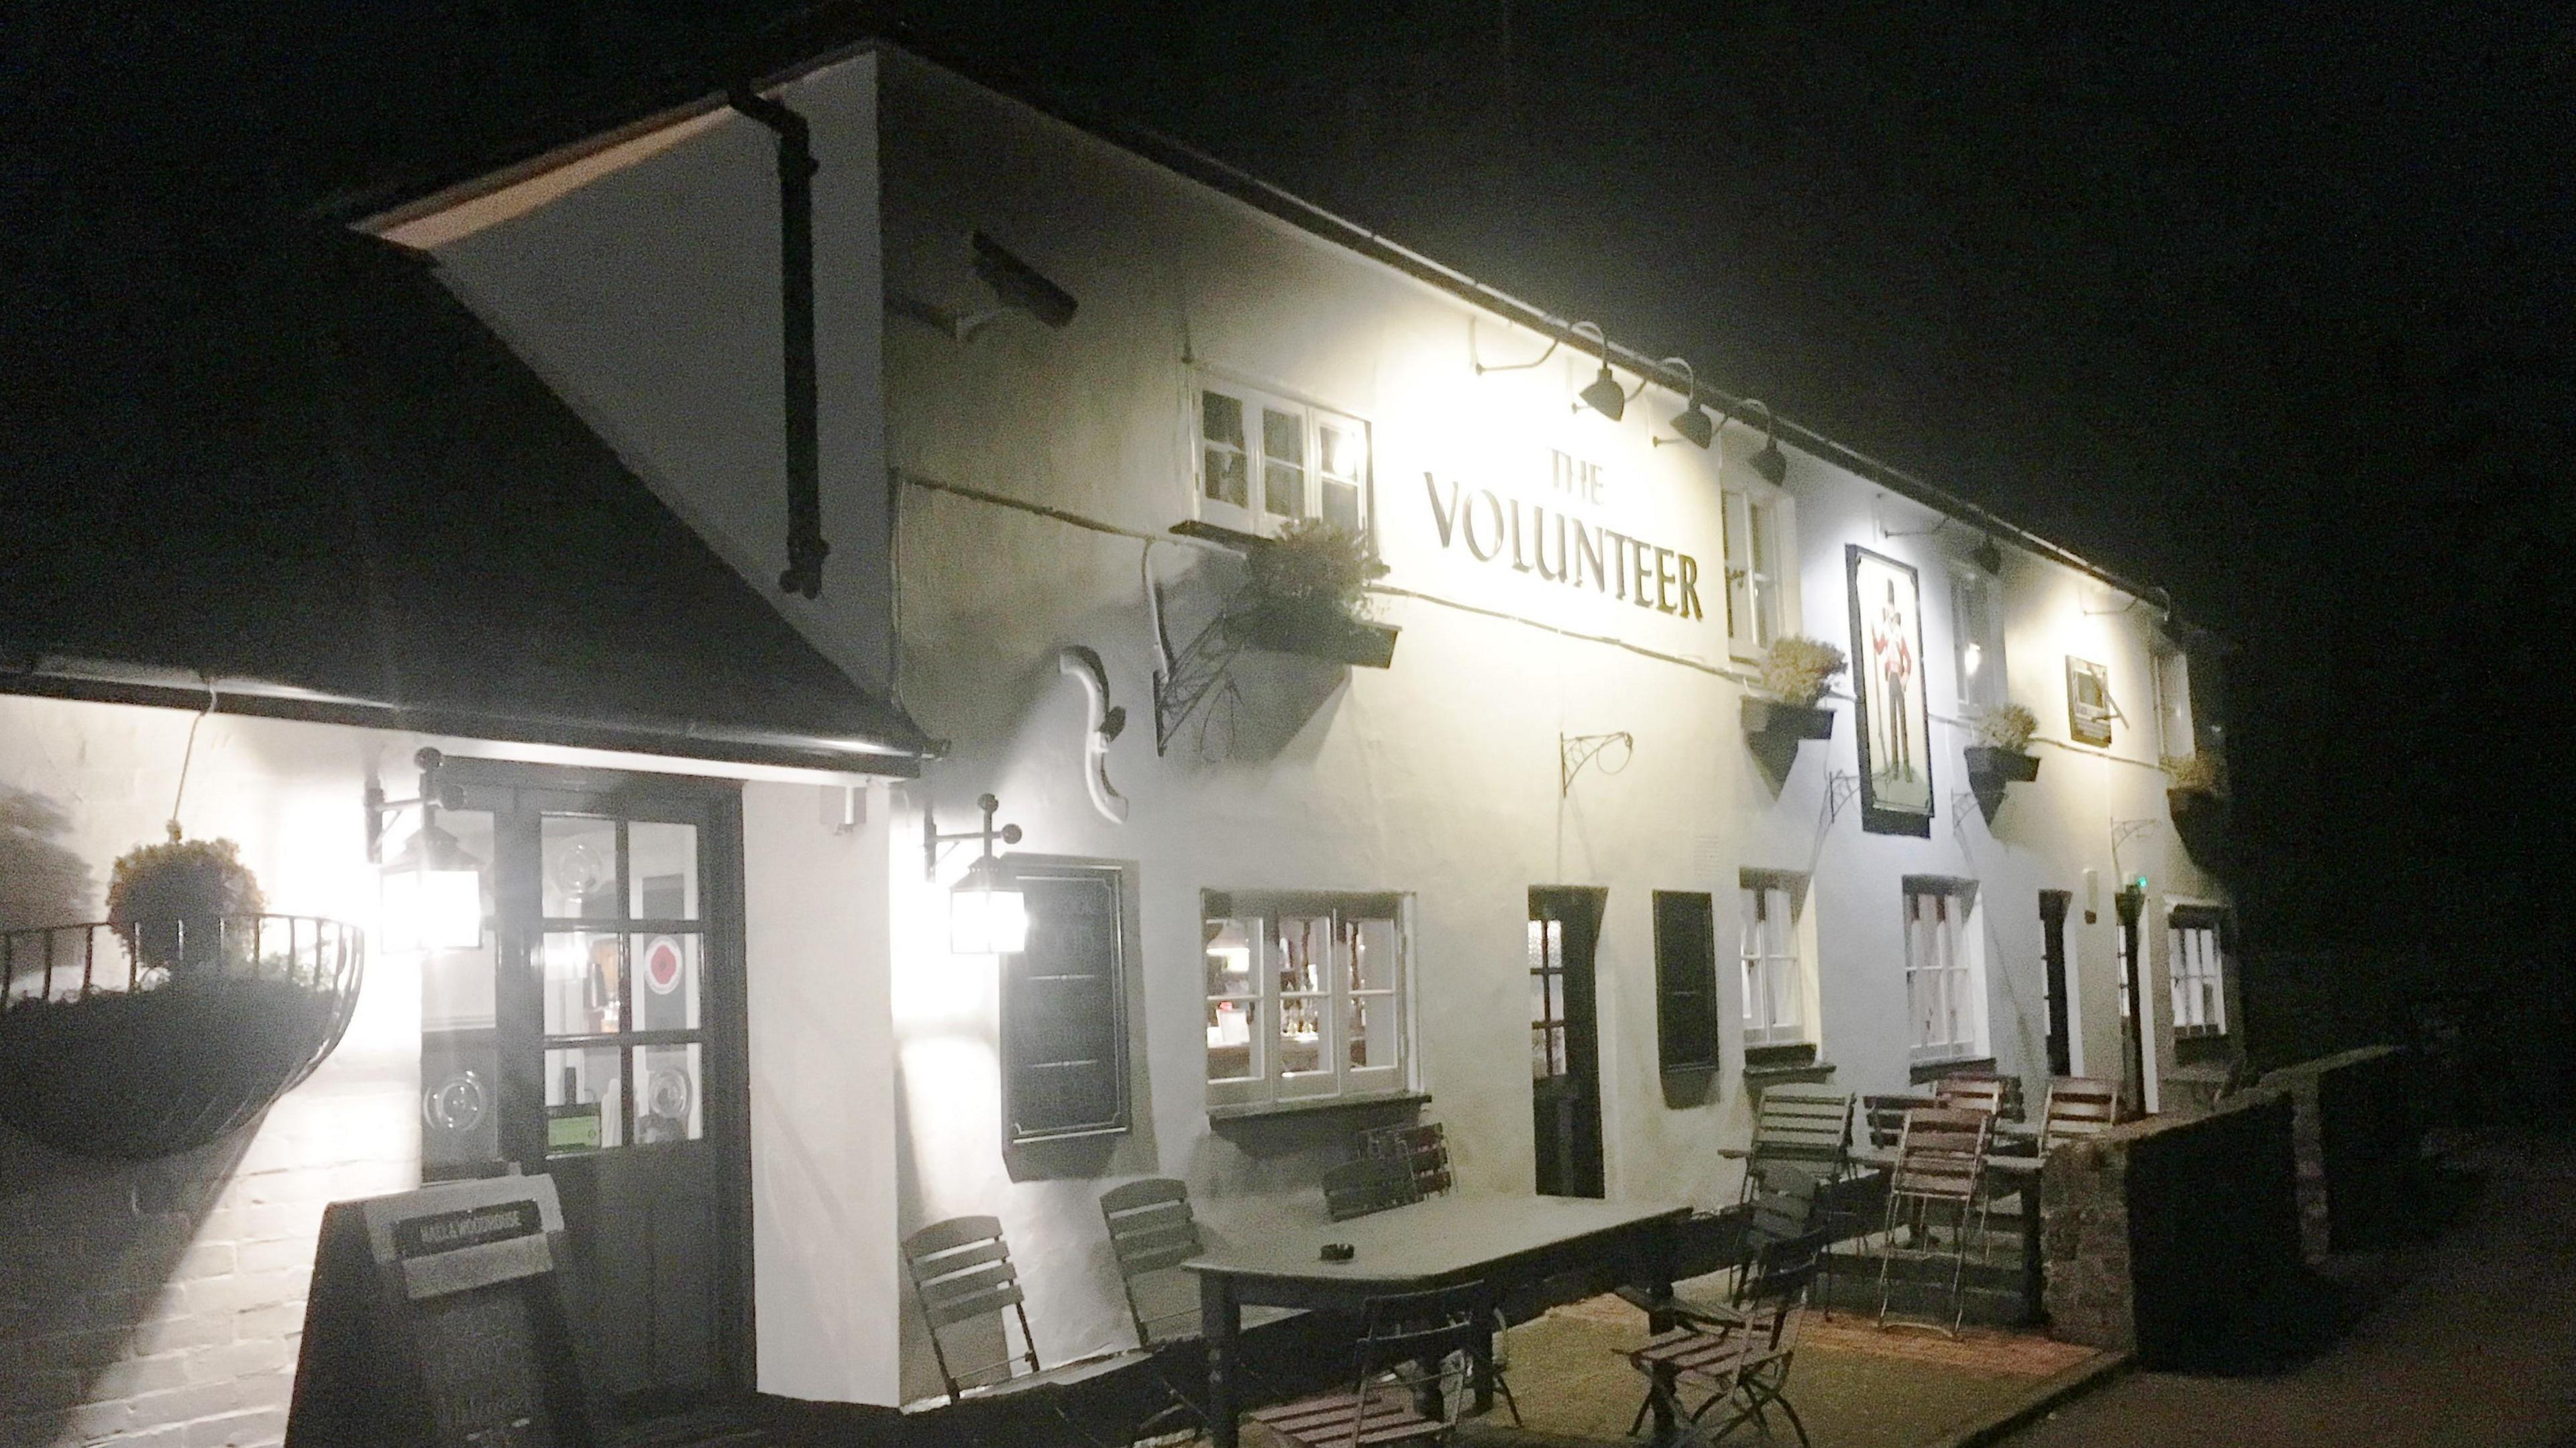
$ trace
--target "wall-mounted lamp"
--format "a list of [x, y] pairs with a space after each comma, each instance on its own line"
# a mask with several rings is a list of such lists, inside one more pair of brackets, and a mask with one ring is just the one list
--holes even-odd
[[925, 879], [935, 879], [938, 860], [944, 845], [967, 840], [980, 840], [983, 852], [951, 891], [951, 952], [962, 955], [1014, 954], [1026, 948], [1027, 922], [1025, 896], [994, 854], [994, 843], [1017, 844], [1023, 836], [1017, 824], [996, 826], [997, 797], [987, 793], [977, 800], [984, 817], [980, 830], [944, 834], [937, 829], [934, 810], [924, 808]]
[[[421, 772], [417, 797], [390, 801], [377, 784], [367, 787], [369, 860], [381, 866], [385, 948], [395, 951], [470, 949], [480, 944], [483, 929], [482, 864], [435, 820], [438, 808], [461, 808], [463, 789], [439, 779], [444, 757], [435, 748], [422, 748], [414, 758]], [[383, 857], [382, 842], [389, 815], [414, 806], [422, 813], [419, 829], [390, 860]]]
[[[1632, 395], [1616, 381], [1609, 363], [1606, 337], [1598, 325], [1590, 322], [1579, 321], [1571, 324], [1569, 330], [1579, 335], [1588, 333], [1599, 345], [1602, 360], [1595, 379], [1578, 392], [1578, 408], [1586, 405], [1614, 422], [1622, 419], [1626, 403]], [[1641, 380], [1639, 391], [1645, 385]]]
[[1680, 370], [1690, 381], [1684, 395], [1685, 409], [1671, 419], [1670, 425], [1678, 437], [1669, 439], [1658, 436], [1650, 439], [1652, 447], [1685, 442], [1705, 451], [1713, 444], [1717, 423], [1701, 406], [1697, 397], [1695, 371], [1685, 358], [1672, 357], [1664, 359], [1664, 365]]
[[1764, 446], [1748, 461], [1758, 474], [1775, 486], [1783, 485], [1787, 470], [1787, 456], [1778, 448], [1776, 419], [1768, 406], [1756, 399], [1746, 399], [1742, 406], [1749, 410], [1759, 409], [1766, 436]]

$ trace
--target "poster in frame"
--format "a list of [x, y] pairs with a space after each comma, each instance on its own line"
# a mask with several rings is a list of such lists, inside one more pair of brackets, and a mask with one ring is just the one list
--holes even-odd
[[1847, 545], [1863, 829], [1868, 832], [1929, 837], [1935, 809], [1918, 572], [1913, 567], [1856, 545]]

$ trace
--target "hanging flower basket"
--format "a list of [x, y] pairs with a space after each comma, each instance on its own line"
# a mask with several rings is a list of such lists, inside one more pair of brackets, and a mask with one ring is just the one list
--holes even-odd
[[339, 1042], [354, 1009], [363, 973], [363, 935], [353, 926], [318, 917], [238, 913], [140, 918], [0, 933], [0, 1120], [60, 1151], [94, 1157], [148, 1160], [201, 1146], [240, 1129], [319, 1066]]

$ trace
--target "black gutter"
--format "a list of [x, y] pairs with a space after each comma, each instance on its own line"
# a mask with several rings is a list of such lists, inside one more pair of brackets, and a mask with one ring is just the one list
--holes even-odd
[[415, 706], [315, 691], [260, 680], [219, 676], [193, 681], [177, 671], [103, 661], [45, 659], [28, 668], [0, 670], [0, 694], [186, 710], [517, 743], [603, 749], [680, 759], [914, 778], [930, 742], [871, 736], [833, 737], [709, 721], [631, 717], [610, 721], [501, 713], [456, 706]]
[[820, 167], [811, 153], [809, 123], [799, 113], [743, 84], [728, 89], [727, 104], [776, 133], [776, 163], [779, 183], [785, 450], [788, 514], [787, 567], [779, 577], [780, 590], [812, 599], [820, 594], [822, 561], [830, 549], [821, 532], [812, 199], [812, 179]]

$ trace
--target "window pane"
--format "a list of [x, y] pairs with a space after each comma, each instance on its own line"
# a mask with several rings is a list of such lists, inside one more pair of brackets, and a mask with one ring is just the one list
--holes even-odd
[[1212, 997], [1257, 997], [1259, 986], [1253, 972], [1250, 936], [1243, 922], [1229, 919], [1205, 922], [1209, 937], [1204, 949], [1205, 993]]
[[1396, 988], [1401, 964], [1395, 921], [1363, 918], [1349, 923], [1350, 987], [1356, 990], [1386, 990]]
[[1782, 960], [1774, 963], [1771, 973], [1771, 984], [1768, 998], [1770, 1009], [1770, 1025], [1793, 1029], [1800, 1024], [1801, 1013], [1795, 960]]
[[1352, 1069], [1392, 1067], [1398, 1062], [1397, 1023], [1397, 1005], [1392, 995], [1367, 995], [1353, 998], [1346, 1003], [1345, 1028], [1345, 1046], [1347, 1065]]
[[1321, 489], [1321, 515], [1326, 522], [1356, 536], [1364, 532], [1363, 488], [1365, 480], [1366, 452], [1365, 435], [1352, 426], [1329, 421], [1319, 424]]
[[[475, 948], [460, 950], [425, 950], [422, 955], [422, 1022], [421, 1067], [424, 1167], [434, 1168], [490, 1161], [498, 1157], [495, 935], [487, 927]], [[487, 922], [492, 910], [490, 862], [494, 860], [492, 816], [484, 811], [441, 810], [438, 822], [481, 865], [483, 909]]]
[[632, 936], [628, 946], [635, 976], [632, 992], [633, 1030], [668, 1030], [697, 1029], [701, 1024], [701, 938], [691, 932]]
[[1549, 1031], [1545, 1026], [1533, 1024], [1531, 1036], [1531, 1073], [1533, 1080], [1545, 1080], [1553, 1074], [1550, 1068]]
[[1763, 892], [1766, 897], [1766, 907], [1764, 913], [1764, 954], [1783, 957], [1793, 952], [1789, 932], [1792, 914], [1785, 889], [1773, 888]]
[[620, 1051], [612, 1046], [580, 1049], [549, 1049], [545, 1054], [545, 1086], [548, 1115], [548, 1154], [562, 1155], [618, 1146], [623, 1143], [623, 1087], [620, 1075]]
[[1254, 1076], [1253, 1047], [1253, 1024], [1257, 1017], [1257, 1004], [1247, 1001], [1210, 1001], [1206, 1009], [1207, 1079], [1211, 1081], [1233, 1081], [1250, 1079]]
[[1280, 994], [1320, 992], [1332, 989], [1328, 971], [1332, 923], [1328, 917], [1284, 917], [1277, 921], [1274, 940]]
[[545, 1035], [581, 1035], [613, 1033], [624, 1029], [625, 936], [582, 932], [550, 932], [544, 935], [540, 949]]
[[637, 821], [628, 825], [629, 871], [632, 882], [629, 918], [648, 920], [694, 920], [699, 918], [697, 850], [697, 827], [685, 824]]
[[1323, 1037], [1328, 998], [1320, 995], [1282, 998], [1280, 1005], [1280, 1070], [1287, 1075], [1310, 1074], [1332, 1068], [1324, 1054]]
[[1219, 392], [1203, 391], [1201, 420], [1203, 489], [1207, 497], [1239, 507], [1249, 507], [1249, 497], [1246, 440], [1242, 402]]
[[1529, 972], [1529, 1016], [1533, 1025], [1544, 1024], [1549, 1018], [1546, 987], [1547, 976], [1545, 971], [1533, 971]]
[[700, 1139], [704, 1134], [700, 1045], [693, 1043], [634, 1048], [633, 1078], [637, 1085], [636, 1142], [641, 1145]]
[[1265, 408], [1263, 412], [1264, 508], [1267, 513], [1284, 518], [1298, 518], [1305, 514], [1304, 416]]
[[618, 872], [617, 824], [614, 820], [550, 815], [541, 821], [542, 912], [547, 918], [618, 919], [620, 912], [616, 891]]

